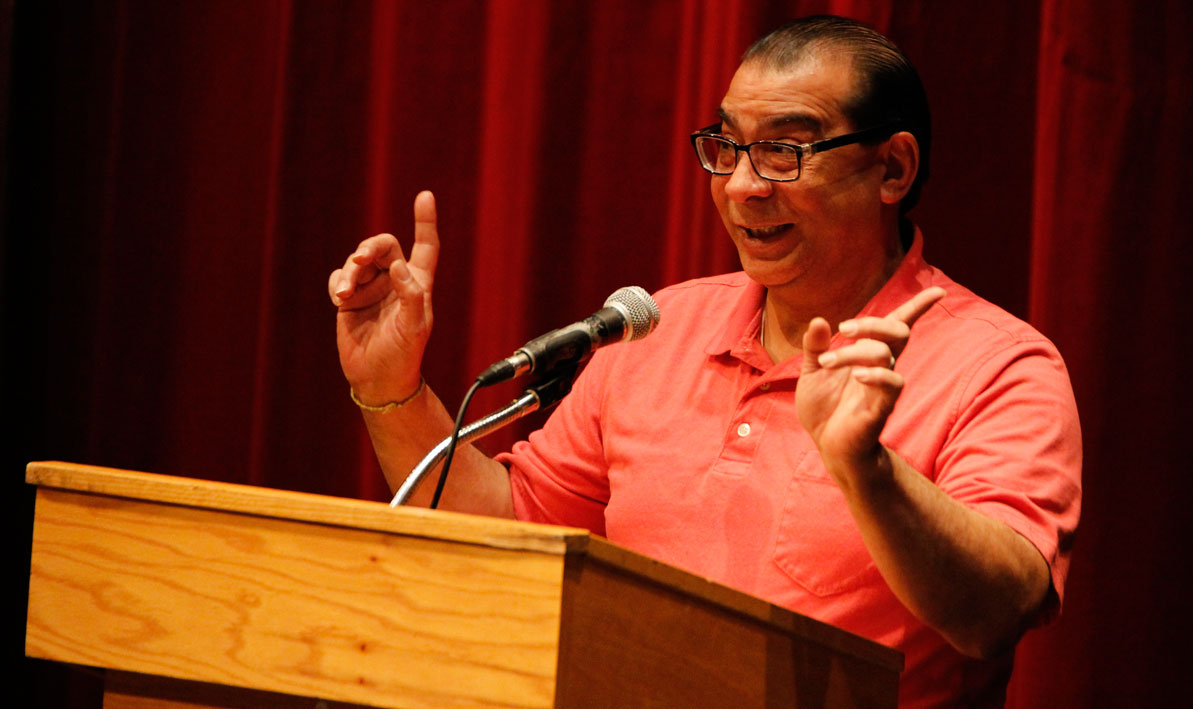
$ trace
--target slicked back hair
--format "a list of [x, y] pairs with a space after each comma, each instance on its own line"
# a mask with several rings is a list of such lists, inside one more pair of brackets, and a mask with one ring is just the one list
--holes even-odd
[[797, 20], [775, 29], [752, 44], [743, 55], [741, 63], [758, 62], [770, 69], [781, 70], [793, 67], [817, 53], [823, 52], [828, 56], [842, 51], [851, 56], [857, 82], [854, 94], [846, 104], [846, 116], [859, 131], [897, 119], [900, 124], [898, 130], [906, 130], [916, 137], [920, 152], [919, 168], [912, 185], [900, 204], [900, 215], [906, 214], [918, 202], [923, 184], [928, 179], [931, 144], [931, 120], [927, 98], [917, 71], [902, 51], [884, 36], [868, 26], [854, 20], [834, 16], [820, 15]]

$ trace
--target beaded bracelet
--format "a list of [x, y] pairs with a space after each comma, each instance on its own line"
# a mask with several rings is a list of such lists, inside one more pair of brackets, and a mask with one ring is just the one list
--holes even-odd
[[389, 402], [379, 406], [374, 406], [366, 404], [360, 401], [352, 388], [350, 386], [350, 396], [353, 402], [360, 408], [365, 411], [377, 413], [385, 413], [399, 408], [405, 405], [420, 395], [425, 388], [425, 378], [421, 377], [419, 385], [411, 395], [400, 401]]

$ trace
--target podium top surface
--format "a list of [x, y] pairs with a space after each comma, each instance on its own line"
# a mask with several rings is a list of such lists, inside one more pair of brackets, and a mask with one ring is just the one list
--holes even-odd
[[591, 540], [588, 530], [496, 519], [465, 514], [408, 507], [394, 509], [385, 503], [189, 478], [54, 461], [30, 462], [26, 469], [26, 482], [40, 486], [117, 497], [360, 529], [445, 540], [508, 549], [562, 554], [585, 549]]

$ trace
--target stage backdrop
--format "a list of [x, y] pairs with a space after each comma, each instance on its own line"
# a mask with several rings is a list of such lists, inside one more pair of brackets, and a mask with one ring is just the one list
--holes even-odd
[[[326, 277], [364, 236], [388, 230], [410, 243], [410, 201], [421, 188], [438, 195], [443, 246], [425, 376], [453, 407], [475, 374], [531, 337], [591, 313], [618, 286], [654, 288], [737, 267], [686, 137], [710, 122], [742, 50], [760, 33], [793, 16], [828, 11], [855, 16], [888, 33], [918, 64], [934, 107], [932, 177], [914, 217], [927, 233], [927, 258], [976, 291], [1031, 321], [1058, 344], [1071, 369], [1086, 438], [1085, 505], [1063, 618], [1022, 644], [1010, 700], [1021, 707], [1163, 704], [1187, 671], [1190, 465], [1187, 457], [1188, 348], [1190, 244], [1192, 13], [1185, 2], [677, 1], [195, 1], [5, 2], [12, 31], [4, 266], [5, 405], [11, 422], [4, 470], [15, 481], [25, 460], [53, 458], [347, 496], [388, 497], [337, 363]], [[14, 482], [16, 547], [27, 561], [28, 492]], [[510, 400], [511, 387], [477, 397], [477, 414]], [[524, 427], [487, 444], [490, 452], [507, 445]]]

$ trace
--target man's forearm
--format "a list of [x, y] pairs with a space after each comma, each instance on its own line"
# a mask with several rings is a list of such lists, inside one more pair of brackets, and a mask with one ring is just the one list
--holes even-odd
[[[373, 446], [391, 491], [396, 491], [413, 468], [436, 445], [451, 433], [453, 421], [436, 395], [428, 388], [400, 408], [383, 413], [362, 411]], [[513, 517], [512, 500], [507, 470], [500, 463], [486, 456], [472, 445], [461, 445], [455, 453], [440, 507], [462, 512], [509, 518]], [[414, 492], [408, 504], [419, 506], [429, 506], [440, 475], [436, 472], [427, 476]]]
[[875, 466], [871, 471], [831, 471], [840, 481], [864, 541], [882, 575], [898, 598], [918, 617], [939, 632], [962, 653], [977, 657], [989, 657], [1010, 648], [1042, 608], [1050, 583], [1048, 566], [1034, 546], [1010, 527], [973, 510], [950, 497], [890, 450], [883, 448], [870, 460], [853, 466]]

